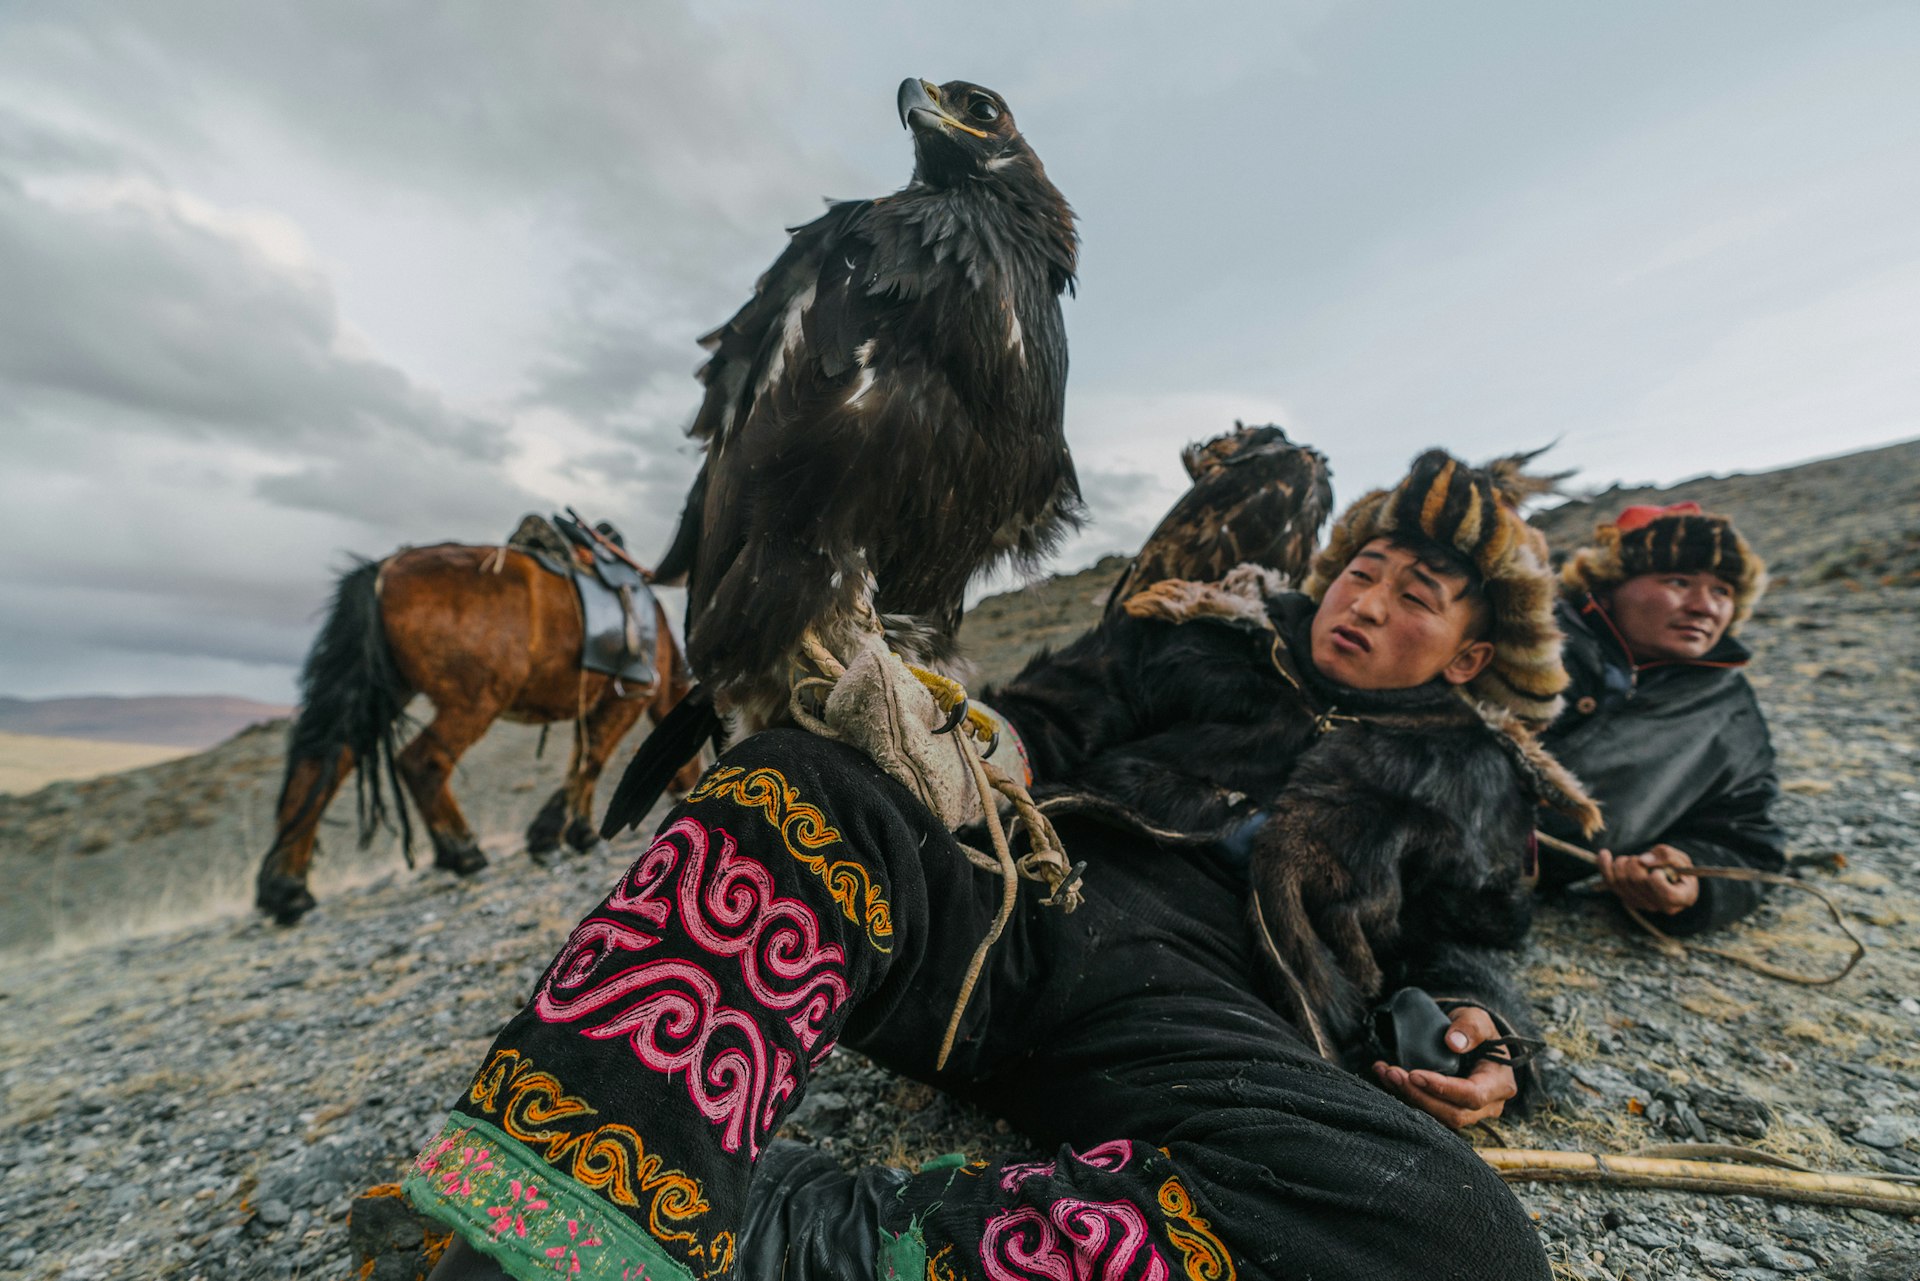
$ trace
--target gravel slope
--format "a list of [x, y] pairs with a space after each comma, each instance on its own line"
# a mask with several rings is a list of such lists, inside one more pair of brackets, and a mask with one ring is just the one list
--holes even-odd
[[[94, 923], [56, 955], [18, 950], [0, 961], [0, 1278], [348, 1277], [354, 1269], [344, 1219], [352, 1191], [394, 1177], [573, 924], [638, 851], [636, 842], [542, 870], [505, 834], [490, 844], [494, 865], [470, 881], [377, 860], [357, 865], [374, 881], [334, 886], [299, 930], [283, 931], [239, 914], [135, 938], [112, 927], [144, 894], [140, 862], [115, 858], [99, 876], [69, 875], [62, 894]], [[1769, 599], [1748, 632], [1760, 655], [1752, 675], [1774, 726], [1796, 852], [1838, 865], [1807, 874], [1841, 903], [1872, 954], [1837, 988], [1807, 989], [1775, 982], [1710, 957], [1663, 961], [1593, 899], [1546, 907], [1524, 960], [1553, 1046], [1549, 1064], [1561, 1105], [1536, 1120], [1470, 1136], [1480, 1145], [1615, 1150], [1692, 1139], [1752, 1144], [1821, 1168], [1920, 1174], [1920, 644], [1914, 625], [1920, 594], [1904, 584], [1900, 523], [1850, 542], [1852, 574], [1799, 573]], [[1735, 1197], [1519, 1185], [1562, 1277], [1591, 1278], [1920, 1277], [1920, 1220]], [[1022, 1144], [1004, 1125], [842, 1052], [827, 1063], [792, 1129], [854, 1160], [914, 1161], [943, 1151], [999, 1152]], [[1831, 929], [1810, 897], [1782, 895], [1729, 942], [1810, 964], [1832, 963]], [[1049, 584], [1044, 617], [1007, 605], [987, 616], [1012, 639], [1092, 616], [1106, 579], [1092, 574]], [[509, 833], [541, 794], [523, 780], [532, 743], [516, 737], [478, 769]], [[114, 825], [113, 797], [99, 791], [83, 817], [89, 831]], [[0, 842], [25, 829], [24, 811], [0, 809]], [[32, 809], [42, 848], [59, 815]]]

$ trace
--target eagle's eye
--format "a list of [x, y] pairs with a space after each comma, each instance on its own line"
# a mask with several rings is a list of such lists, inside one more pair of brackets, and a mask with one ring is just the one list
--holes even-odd
[[968, 113], [976, 120], [983, 123], [991, 123], [997, 120], [1001, 114], [999, 108], [991, 99], [981, 95], [976, 95], [971, 100], [968, 107]]

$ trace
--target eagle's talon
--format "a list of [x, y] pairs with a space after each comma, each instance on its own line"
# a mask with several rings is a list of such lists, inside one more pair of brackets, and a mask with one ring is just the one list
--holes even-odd
[[965, 687], [951, 678], [913, 664], [907, 664], [908, 670], [930, 693], [938, 707], [947, 713], [947, 720], [933, 733], [944, 734], [953, 732], [964, 719], [970, 726], [978, 721], [979, 713], [971, 711]]
[[970, 708], [968, 703], [964, 698], [951, 709], [945, 722], [932, 732], [936, 735], [943, 735], [953, 732], [967, 719]]

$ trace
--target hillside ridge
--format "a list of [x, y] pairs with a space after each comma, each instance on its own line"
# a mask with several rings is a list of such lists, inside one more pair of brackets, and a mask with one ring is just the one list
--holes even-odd
[[292, 708], [236, 696], [216, 695], [77, 696], [34, 699], [0, 696], [0, 732], [42, 736], [203, 749], [213, 746], [254, 724], [290, 715]]

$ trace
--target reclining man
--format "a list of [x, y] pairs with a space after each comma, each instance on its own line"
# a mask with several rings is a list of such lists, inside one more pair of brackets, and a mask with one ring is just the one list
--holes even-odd
[[[1559, 612], [1570, 682], [1564, 714], [1543, 736], [1555, 756], [1577, 775], [1602, 807], [1607, 827], [1597, 836], [1604, 882], [1629, 907], [1663, 916], [1658, 927], [1669, 934], [1691, 934], [1732, 922], [1757, 907], [1765, 887], [1751, 882], [1667, 876], [1661, 869], [1697, 865], [1778, 871], [1784, 862], [1786, 837], [1770, 813], [1778, 791], [1768, 728], [1742, 670], [1751, 654], [1735, 635], [1765, 590], [1765, 566], [1730, 521], [1688, 502], [1665, 508], [1629, 507], [1568, 560]], [[1548, 848], [1542, 862], [1542, 886], [1555, 887], [1590, 873], [1589, 866]], [[1573, 834], [1549, 819], [1542, 828], [1569, 840]]]
[[[1088, 860], [1084, 903], [1069, 915], [1023, 891], [972, 995], [950, 1061], [934, 1066], [956, 990], [1003, 893], [904, 786], [854, 749], [789, 728], [759, 733], [726, 753], [610, 895], [577, 928], [412, 1168], [408, 1194], [459, 1233], [435, 1281], [566, 1272], [595, 1277], [962, 1278], [1549, 1277], [1542, 1247], [1510, 1191], [1448, 1129], [1496, 1114], [1535, 1087], [1496, 1054], [1457, 1078], [1388, 1067], [1357, 1051], [1362, 1012], [1391, 987], [1418, 983], [1451, 1008], [1450, 1048], [1470, 1052], [1530, 1026], [1490, 947], [1514, 944], [1527, 924], [1529, 847], [1538, 794], [1558, 795], [1525, 741], [1490, 724], [1461, 690], [1546, 720], [1562, 683], [1543, 550], [1486, 475], [1433, 450], [1396, 489], [1368, 494], [1342, 518], [1303, 595], [1266, 591], [1256, 570], [1212, 586], [1164, 582], [1059, 654], [1039, 657], [995, 699], [1029, 755], [1041, 798], [1073, 858]], [[829, 1154], [772, 1137], [837, 1041], [1002, 1114], [1057, 1156], [843, 1172]]]

